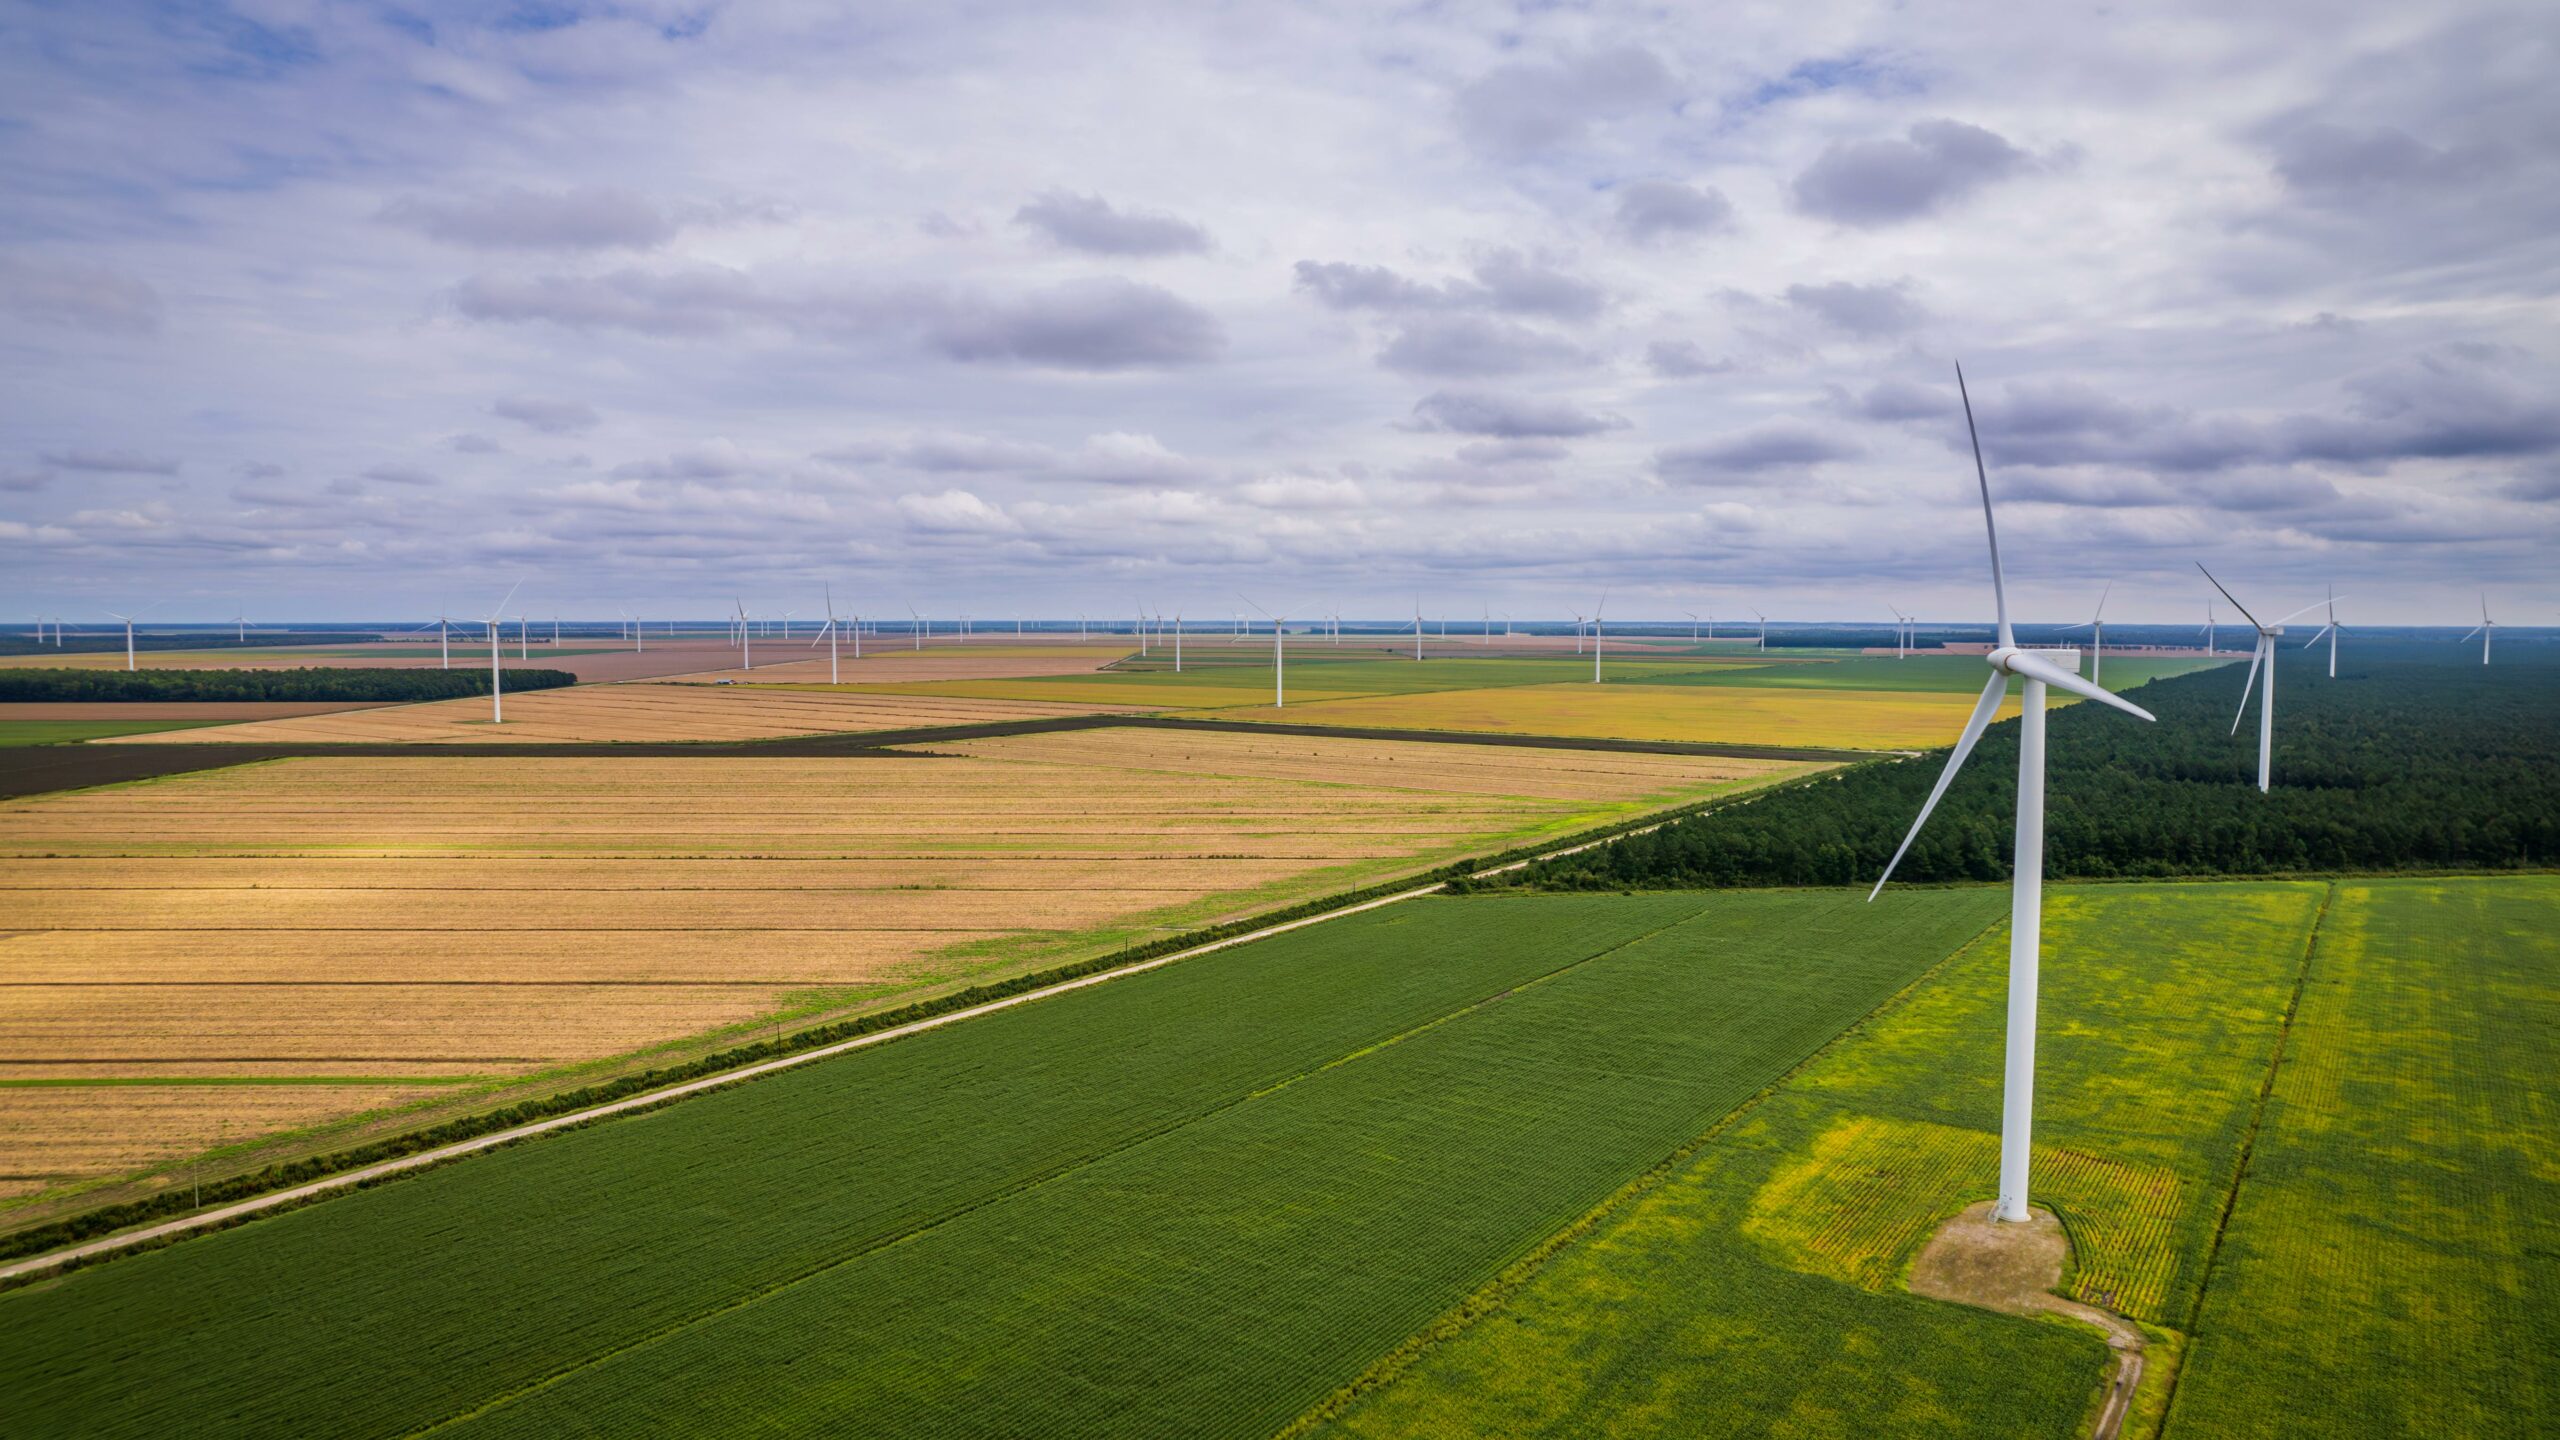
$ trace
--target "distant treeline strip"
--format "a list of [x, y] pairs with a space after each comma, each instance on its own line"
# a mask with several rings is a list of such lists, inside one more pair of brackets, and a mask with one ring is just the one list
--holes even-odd
[[[2049, 727], [2047, 870], [2055, 878], [2117, 878], [2522, 868], [2560, 859], [2560, 666], [2528, 663], [2486, 668], [2393, 645], [2371, 660], [2343, 659], [2337, 680], [2327, 679], [2320, 654], [2287, 654], [2279, 669], [2273, 792], [2254, 789], [2257, 715], [2230, 734], [2243, 672], [2238, 666], [2150, 683], [2133, 694], [2159, 717], [2153, 725], [2085, 703], [2053, 713]], [[1502, 877], [1503, 883], [1556, 890], [1870, 884], [1881, 871], [1944, 767], [1944, 750], [1900, 763], [1870, 765]], [[2009, 876], [2016, 778], [2017, 722], [1994, 725], [1895, 873], [1899, 882], [1995, 881]]]
[[[379, 632], [332, 630], [250, 632], [244, 637], [235, 629], [186, 632], [140, 630], [131, 639], [136, 651], [269, 649], [295, 646], [356, 644], [383, 639]], [[45, 641], [37, 642], [29, 628], [0, 635], [0, 655], [123, 652], [127, 642], [121, 627], [69, 631], [56, 640], [49, 632]]]
[[[201, 1189], [172, 1187], [147, 1199], [110, 1205], [0, 1236], [0, 1261], [13, 1260], [205, 1207], [217, 1206], [653, 1090], [850, 1039], [1334, 910], [1440, 882], [1461, 882], [1468, 874], [1664, 821], [1665, 815], [1695, 814], [1747, 800], [1747, 796], [1713, 798], [1488, 855], [1455, 861], [1427, 872], [1330, 895], [913, 1003], [722, 1050], [685, 1063], [632, 1073], [593, 1085], [534, 1098], [329, 1154], [309, 1157], [202, 1184]], [[130, 1251], [116, 1251], [62, 1267], [99, 1262]], [[0, 1290], [41, 1277], [32, 1275], [0, 1284]]]
[[[267, 670], [235, 669], [180, 670], [0, 669], [0, 702], [81, 702], [422, 701], [488, 694], [490, 677], [484, 668], [313, 668]], [[504, 669], [504, 688], [510, 692], [575, 685], [575, 674], [545, 667]]]

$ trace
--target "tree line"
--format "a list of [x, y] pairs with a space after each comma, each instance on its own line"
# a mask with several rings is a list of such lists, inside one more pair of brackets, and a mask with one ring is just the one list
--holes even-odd
[[[2560, 665], [2525, 663], [2492, 667], [2396, 645], [2371, 658], [2344, 660], [2333, 682], [2319, 653], [2285, 655], [2279, 665], [2272, 792], [2255, 790], [2257, 702], [2236, 735], [2229, 733], [2245, 667], [2233, 666], [2150, 683], [2128, 694], [2159, 717], [2154, 725], [2085, 702], [2049, 713], [2047, 874], [2061, 879], [2544, 867], [2560, 857]], [[1917, 814], [1947, 757], [1943, 749], [1909, 760], [1865, 765], [1517, 871], [1504, 881], [1549, 890], [1872, 884]], [[1898, 882], [1994, 881], [2009, 877], [2014, 820], [2018, 723], [1993, 725], [1895, 872]]]
[[[0, 702], [240, 702], [253, 701], [408, 702], [486, 695], [490, 686], [486, 669], [435, 669], [311, 667], [278, 670], [208, 669], [101, 670], [57, 668], [0, 669]], [[549, 668], [510, 668], [503, 671], [503, 687], [509, 691], [555, 688], [576, 684], [574, 673]]]

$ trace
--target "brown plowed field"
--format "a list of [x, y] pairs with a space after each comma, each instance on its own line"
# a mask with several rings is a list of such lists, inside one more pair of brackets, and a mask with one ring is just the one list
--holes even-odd
[[0, 702], [0, 721], [115, 721], [119, 720], [252, 721], [332, 713], [355, 709], [373, 708], [392, 702], [193, 702]]
[[[1103, 951], [1122, 943], [1733, 787], [1804, 773], [1803, 764], [1223, 732], [1117, 731], [982, 739], [914, 759], [414, 756], [296, 758], [0, 805], [0, 1080], [518, 1076], [758, 1021], [794, 1004], [825, 1010]], [[376, 1086], [99, 1087], [1, 1085], [0, 1175], [53, 1175], [33, 1193], [171, 1161], [228, 1118], [235, 1138], [322, 1122], [401, 1098]]]

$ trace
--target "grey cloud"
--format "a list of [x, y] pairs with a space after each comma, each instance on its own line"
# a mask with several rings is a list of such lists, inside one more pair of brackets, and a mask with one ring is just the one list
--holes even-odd
[[1712, 358], [1696, 343], [1691, 341], [1655, 341], [1648, 345], [1646, 353], [1647, 366], [1656, 374], [1668, 378], [1688, 378], [1734, 372], [1743, 367], [1730, 357]]
[[438, 477], [421, 467], [401, 462], [383, 462], [371, 466], [360, 472], [361, 478], [381, 482], [413, 486], [430, 486], [438, 483]]
[[1732, 479], [1754, 479], [1769, 472], [1796, 470], [1857, 455], [1859, 448], [1833, 435], [1800, 422], [1781, 420], [1708, 441], [1663, 448], [1655, 454], [1655, 470], [1667, 481], [1703, 484]]
[[1720, 190], [1671, 181], [1650, 180], [1631, 183], [1619, 191], [1615, 220], [1618, 231], [1641, 244], [1732, 230], [1735, 209]]
[[1121, 432], [1090, 436], [1080, 449], [1061, 458], [1056, 469], [1065, 478], [1111, 485], [1178, 485], [1203, 479], [1210, 469], [1200, 461], [1172, 452], [1152, 435]]
[[1413, 409], [1422, 427], [1506, 439], [1540, 438], [1555, 439], [1582, 437], [1629, 426], [1624, 417], [1587, 411], [1568, 401], [1508, 395], [1440, 391], [1426, 396]]
[[47, 488], [53, 477], [53, 473], [47, 469], [0, 471], [0, 492], [19, 493], [33, 493]]
[[1039, 230], [1054, 243], [1079, 251], [1120, 256], [1151, 256], [1205, 252], [1211, 247], [1208, 233], [1200, 226], [1167, 214], [1117, 209], [1101, 196], [1050, 191], [1017, 210], [1014, 222]]
[[1792, 194], [1798, 210], [1845, 224], [1871, 227], [1917, 218], [2031, 165], [2031, 157], [1991, 130], [1941, 118], [1912, 125], [1905, 139], [1882, 139], [1834, 144], [1793, 181]]
[[1958, 398], [1953, 391], [1897, 379], [1887, 378], [1854, 397], [1844, 390], [1834, 389], [1833, 407], [1863, 419], [1895, 423], [1918, 420], [1943, 420], [1957, 413]]
[[119, 449], [77, 449], [43, 452], [40, 457], [44, 463], [61, 469], [93, 473], [173, 476], [178, 473], [181, 463], [177, 458]]
[[163, 305], [158, 291], [147, 282], [110, 267], [89, 263], [0, 256], [0, 310], [40, 323], [103, 333], [137, 336], [155, 333], [163, 321]]
[[1587, 361], [1588, 356], [1570, 343], [1513, 322], [1477, 315], [1422, 315], [1409, 318], [1377, 357], [1387, 368], [1414, 374], [1450, 377], [1496, 376]]
[[268, 462], [243, 462], [235, 467], [235, 472], [246, 479], [254, 481], [281, 477], [287, 473], [285, 467]]
[[488, 407], [492, 415], [518, 423], [545, 434], [561, 435], [581, 433], [594, 427], [600, 418], [594, 408], [582, 402], [526, 395], [499, 398]]
[[1477, 148], [1502, 157], [1519, 157], [1583, 141], [1594, 123], [1665, 104], [1676, 96], [1677, 85], [1667, 68], [1649, 51], [1631, 44], [1541, 61], [1501, 65], [1460, 89], [1455, 98], [1459, 130]]
[[1302, 261], [1295, 266], [1295, 285], [1332, 309], [1400, 313], [1442, 311], [1477, 311], [1535, 315], [1582, 321], [1598, 315], [1608, 304], [1603, 288], [1513, 249], [1496, 249], [1479, 258], [1473, 267], [1473, 279], [1424, 284], [1381, 266]]
[[645, 196], [614, 187], [584, 187], [557, 191], [539, 191], [511, 188], [478, 196], [441, 199], [402, 197], [383, 207], [378, 218], [447, 243], [482, 249], [557, 250], [652, 249], [672, 238], [679, 225]]
[[515, 323], [546, 322], [572, 329], [622, 329], [653, 336], [702, 336], [722, 333], [747, 320], [782, 322], [790, 310], [768, 299], [745, 272], [709, 266], [671, 272], [647, 272], [627, 269], [594, 276], [474, 277], [463, 282], [452, 294], [455, 308], [472, 319]]
[[1531, 438], [1472, 442], [1458, 447], [1454, 454], [1456, 459], [1468, 465], [1489, 468], [1553, 463], [1570, 457], [1570, 449], [1558, 440]]
[[485, 436], [469, 433], [450, 436], [446, 444], [454, 451], [467, 454], [490, 454], [501, 453], [503, 449], [496, 441]]
[[1057, 461], [1057, 453], [1046, 446], [960, 432], [932, 432], [896, 442], [877, 442], [841, 447], [820, 453], [816, 459], [850, 465], [889, 464], [931, 472], [1027, 472], [1047, 469]]
[[1122, 279], [1096, 279], [1071, 283], [1011, 300], [976, 304], [933, 325], [930, 343], [950, 357], [965, 361], [1011, 361], [1065, 369], [1101, 371], [1181, 366], [1213, 361], [1224, 349], [1225, 336], [1217, 320], [1205, 310], [1162, 289]]
[[2355, 206], [2395, 196], [2466, 186], [2504, 170], [2508, 156], [2502, 149], [2482, 144], [2443, 149], [2425, 144], [2404, 131], [2390, 127], [2355, 129], [2324, 122], [2290, 127], [2274, 137], [2275, 169], [2291, 192], [2327, 206]]
[[1847, 282], [1789, 286], [1783, 297], [1791, 306], [1842, 332], [1868, 338], [1897, 334], [1916, 328], [1927, 319], [1927, 311], [1910, 297], [1908, 280], [1886, 284], [1864, 285]]
[[2508, 498], [2530, 502], [2560, 501], [2560, 470], [2546, 470], [2540, 473], [2510, 481], [2498, 488], [2499, 492]]
[[662, 458], [630, 462], [615, 467], [612, 473], [616, 478], [647, 480], [719, 480], [745, 473], [752, 468], [752, 461], [742, 449], [732, 442], [721, 438], [701, 445], [680, 449]]

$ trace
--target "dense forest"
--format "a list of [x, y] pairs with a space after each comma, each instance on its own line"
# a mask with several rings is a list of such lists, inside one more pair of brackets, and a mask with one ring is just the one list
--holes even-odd
[[[2333, 682], [2319, 653], [2287, 652], [2279, 666], [2272, 793], [2254, 789], [2257, 713], [2229, 734], [2246, 666], [2227, 667], [2145, 685], [2129, 695], [2160, 718], [2152, 725], [2084, 702], [2050, 713], [2048, 751], [2047, 870], [2054, 877], [2096, 878], [2547, 866], [2560, 859], [2560, 666], [2538, 656], [2486, 668], [2444, 645], [2349, 646]], [[1908, 761], [1873, 764], [1533, 866], [1503, 879], [1545, 890], [1871, 884], [1917, 814], [1946, 759], [1943, 749]], [[1992, 726], [1897, 871], [1899, 882], [1993, 881], [2009, 875], [2016, 784], [2017, 721]]]
[[[486, 669], [337, 668], [181, 670], [0, 669], [0, 702], [42, 702], [422, 701], [488, 694], [489, 678]], [[508, 691], [554, 688], [577, 683], [571, 672], [542, 668], [506, 668], [503, 683]]]

